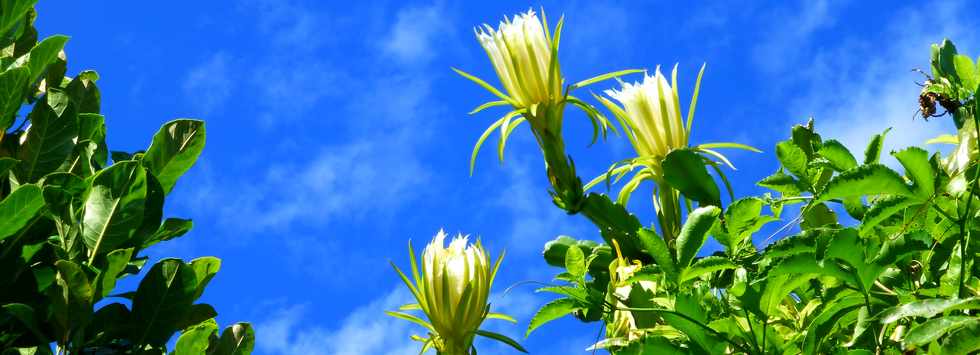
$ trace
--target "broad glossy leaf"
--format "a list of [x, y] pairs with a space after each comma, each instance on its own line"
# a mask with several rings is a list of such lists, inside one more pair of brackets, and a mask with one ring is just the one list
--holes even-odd
[[45, 205], [45, 202], [40, 188], [32, 184], [26, 184], [19, 187], [3, 199], [0, 203], [0, 241], [15, 234], [26, 226], [38, 215]]
[[170, 192], [180, 176], [193, 166], [204, 147], [205, 141], [205, 126], [202, 120], [179, 119], [164, 124], [154, 136], [153, 141], [143, 157], [143, 163], [154, 175], [159, 181], [165, 192]]
[[16, 24], [21, 21], [24, 17], [33, 7], [37, 0], [8, 0], [0, 2], [0, 32], [5, 33], [9, 31]]
[[30, 72], [28, 68], [15, 68], [0, 73], [0, 129], [5, 131], [12, 125], [15, 120], [15, 115], [23, 102], [27, 86], [30, 76]]
[[30, 126], [17, 153], [17, 157], [21, 162], [17, 165], [18, 179], [22, 182], [34, 182], [49, 173], [55, 171], [69, 156], [72, 152], [77, 134], [77, 121], [73, 106], [69, 105], [66, 111], [59, 117], [51, 107], [42, 101], [36, 104], [29, 116]]
[[150, 237], [143, 242], [143, 248], [146, 248], [159, 242], [168, 240], [179, 237], [187, 233], [193, 227], [193, 223], [191, 220], [175, 218], [167, 218], [160, 226], [158, 230]]
[[691, 262], [703, 245], [707, 238], [707, 233], [717, 220], [721, 210], [713, 205], [696, 209], [688, 215], [687, 219], [682, 227], [677, 239], [677, 265], [681, 268], [686, 268]]
[[209, 319], [183, 331], [176, 343], [174, 350], [174, 355], [192, 355], [205, 354], [210, 345], [211, 337], [217, 338], [218, 325], [213, 319]]
[[832, 178], [817, 196], [815, 202], [821, 202], [833, 199], [881, 194], [908, 196], [915, 195], [899, 174], [883, 165], [879, 164], [867, 164], [844, 172]]
[[676, 149], [667, 154], [662, 163], [664, 174], [664, 179], [673, 187], [690, 199], [698, 202], [702, 205], [720, 205], [720, 192], [717, 185], [706, 170], [704, 159], [694, 151], [689, 149]]
[[54, 300], [53, 305], [56, 318], [61, 320], [61, 326], [66, 329], [77, 324], [84, 324], [91, 315], [92, 309], [93, 289], [88, 277], [79, 265], [67, 260], [58, 260], [55, 264], [57, 271], [57, 282], [60, 292]]
[[143, 221], [146, 197], [148, 192], [146, 171], [136, 161], [126, 161], [114, 165], [101, 171], [93, 177], [92, 186], [86, 194], [82, 224], [82, 236], [93, 257], [98, 254], [131, 243], [134, 235]]
[[544, 324], [551, 321], [562, 317], [580, 308], [575, 300], [568, 298], [561, 298], [552, 301], [546, 304], [539, 309], [532, 318], [525, 335], [526, 337], [534, 330]]
[[254, 331], [249, 323], [236, 323], [236, 324], [226, 327], [219, 338], [217, 346], [212, 355], [247, 355], [251, 353], [254, 347], [255, 339]]
[[180, 329], [178, 327], [193, 302], [197, 283], [194, 271], [179, 259], [164, 259], [157, 263], [149, 270], [140, 283], [133, 300], [132, 315], [134, 322], [134, 326], [131, 330], [131, 339], [137, 344], [146, 344], [160, 346], [166, 343], [174, 332]]
[[95, 297], [100, 298], [109, 296], [114, 288], [117, 280], [131, 258], [133, 253], [133, 248], [115, 250], [106, 254], [106, 263], [96, 280], [96, 290]]
[[195, 299], [199, 298], [203, 293], [206, 286], [219, 270], [221, 265], [221, 260], [215, 257], [208, 256], [198, 258], [191, 261], [190, 266], [193, 270], [196, 276], [197, 284], [194, 296]]
[[43, 343], [49, 343], [51, 340], [47, 338], [41, 330], [38, 322], [38, 318], [33, 308], [28, 305], [20, 303], [9, 303], [2, 306], [3, 311], [20, 321], [24, 327], [31, 331], [34, 336], [36, 341]]
[[[67, 42], [69, 38], [63, 35], [54, 35], [43, 40], [32, 48], [26, 58], [26, 65], [30, 71], [30, 80], [33, 81], [39, 79], [48, 65], [55, 61]], [[13, 64], [17, 65], [18, 63]]]

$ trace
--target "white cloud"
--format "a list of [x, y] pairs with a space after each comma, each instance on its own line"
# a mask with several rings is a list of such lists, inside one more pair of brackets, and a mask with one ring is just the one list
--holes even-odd
[[232, 84], [230, 76], [228, 54], [219, 51], [194, 68], [187, 74], [182, 87], [187, 99], [194, 104], [201, 113], [208, 114], [220, 108], [230, 96], [232, 91]]
[[783, 8], [776, 10], [764, 17], [771, 19], [771, 27], [760, 37], [765, 38], [753, 50], [753, 58], [763, 72], [770, 74], [778, 73], [793, 67], [792, 64], [809, 55], [799, 43], [807, 41], [820, 30], [833, 25], [836, 21], [833, 12], [837, 10], [842, 1], [818, 0], [801, 2], [798, 9]]
[[445, 36], [446, 32], [452, 32], [453, 28], [447, 20], [445, 10], [439, 6], [434, 5], [429, 7], [419, 8], [408, 8], [400, 10], [396, 16], [397, 20], [383, 40], [381, 46], [385, 53], [406, 64], [424, 64], [433, 59], [436, 52], [434, 41], [437, 35]]

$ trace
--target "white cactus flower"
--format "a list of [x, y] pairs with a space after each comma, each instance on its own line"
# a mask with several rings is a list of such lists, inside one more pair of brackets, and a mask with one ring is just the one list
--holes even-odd
[[652, 158], [652, 164], [657, 165], [658, 161], [667, 155], [672, 149], [687, 147], [689, 134], [682, 118], [676, 91], [657, 68], [654, 75], [645, 75], [644, 81], [634, 83], [623, 83], [620, 90], [606, 90], [605, 94], [619, 102], [623, 106], [620, 110], [629, 132], [631, 142], [641, 158]]
[[501, 22], [496, 30], [487, 24], [476, 30], [476, 36], [490, 58], [497, 74], [509, 96], [520, 108], [556, 100], [560, 97], [562, 82], [557, 71], [552, 72], [552, 55], [554, 51], [545, 26], [532, 9]]

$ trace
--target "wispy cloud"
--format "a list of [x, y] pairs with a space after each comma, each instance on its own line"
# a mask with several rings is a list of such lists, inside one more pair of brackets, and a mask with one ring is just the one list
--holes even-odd
[[752, 50], [753, 58], [758, 64], [760, 69], [768, 74], [777, 74], [794, 67], [793, 64], [810, 54], [807, 49], [816, 50], [812, 47], [800, 46], [800, 44], [809, 40], [820, 30], [833, 25], [835, 21], [834, 12], [839, 10], [843, 1], [823, 0], [799, 2], [799, 6], [792, 8], [777, 8], [765, 17], [771, 20], [770, 27], [762, 36], [763, 40]]
[[417, 7], [407, 8], [398, 12], [396, 20], [389, 33], [382, 39], [381, 47], [384, 52], [400, 62], [406, 64], [416, 65], [428, 63], [438, 51], [434, 48], [436, 36], [443, 37], [454, 32], [454, 27], [448, 26], [453, 22], [447, 19], [446, 10], [436, 4], [428, 7]]
[[193, 103], [198, 111], [206, 115], [211, 113], [220, 108], [226, 103], [232, 92], [232, 80], [231, 73], [228, 68], [229, 64], [228, 54], [219, 51], [191, 70], [185, 77], [182, 88], [188, 100]]

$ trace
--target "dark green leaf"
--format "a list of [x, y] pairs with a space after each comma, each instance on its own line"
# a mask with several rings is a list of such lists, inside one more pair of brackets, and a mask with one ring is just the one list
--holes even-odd
[[253, 350], [255, 339], [254, 331], [249, 323], [237, 323], [233, 325], [225, 328], [221, 335], [213, 355], [249, 355]]
[[154, 136], [152, 143], [144, 155], [143, 160], [144, 165], [156, 176], [165, 192], [169, 193], [179, 178], [193, 165], [204, 148], [205, 140], [205, 126], [203, 121], [186, 119], [180, 119], [166, 123]]
[[30, 71], [26, 68], [15, 68], [0, 73], [0, 130], [6, 131], [13, 123], [18, 110], [23, 102], [27, 86], [30, 76]]
[[664, 179], [673, 187], [690, 199], [698, 202], [702, 205], [720, 205], [720, 190], [706, 170], [704, 159], [694, 151], [689, 149], [676, 149], [667, 154], [663, 161]]
[[134, 322], [134, 326], [131, 330], [131, 338], [137, 344], [144, 344], [160, 346], [166, 343], [174, 332], [179, 330], [178, 326], [183, 320], [186, 312], [190, 309], [196, 290], [195, 272], [187, 265], [178, 259], [164, 259], [153, 266], [140, 283], [133, 300], [133, 308], [132, 315]]
[[45, 205], [41, 189], [31, 184], [22, 185], [12, 192], [0, 202], [0, 241], [15, 234], [22, 229], [35, 218]]
[[49, 105], [39, 102], [34, 108], [29, 117], [31, 124], [16, 156], [21, 162], [17, 167], [18, 177], [21, 182], [35, 182], [43, 176], [57, 169], [68, 157], [72, 153], [77, 132], [77, 121], [73, 106], [69, 106], [67, 110], [59, 117]]
[[131, 243], [133, 237], [144, 218], [145, 202], [148, 192], [146, 171], [136, 162], [128, 161], [115, 164], [94, 176], [90, 190], [86, 192], [82, 225], [82, 236], [93, 258], [101, 252]]

